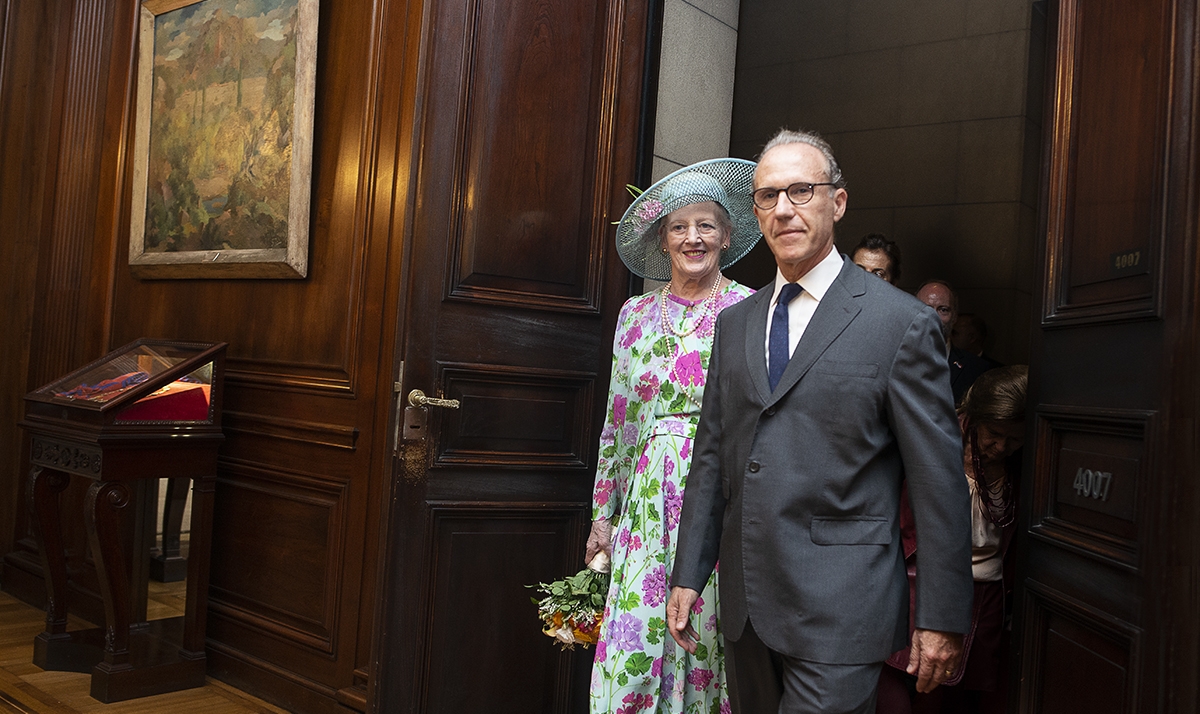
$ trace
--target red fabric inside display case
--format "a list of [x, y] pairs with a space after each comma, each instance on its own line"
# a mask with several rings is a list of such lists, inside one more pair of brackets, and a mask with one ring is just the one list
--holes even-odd
[[176, 381], [139, 400], [116, 416], [115, 421], [120, 422], [145, 421], [205, 421], [209, 419], [209, 385]]

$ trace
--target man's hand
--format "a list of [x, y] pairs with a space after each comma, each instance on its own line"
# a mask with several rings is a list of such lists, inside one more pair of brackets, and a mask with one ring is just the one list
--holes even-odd
[[962, 654], [962, 634], [930, 630], [917, 629], [913, 632], [907, 673], [917, 676], [916, 690], [921, 693], [929, 693], [952, 675]]
[[607, 519], [597, 519], [592, 522], [590, 533], [586, 542], [585, 551], [585, 563], [591, 563], [597, 553], [603, 552], [611, 558], [612, 534], [612, 525]]
[[694, 655], [697, 650], [698, 633], [689, 623], [692, 608], [699, 597], [699, 593], [691, 588], [675, 587], [671, 591], [670, 599], [667, 604], [667, 629], [675, 641], [688, 652]]

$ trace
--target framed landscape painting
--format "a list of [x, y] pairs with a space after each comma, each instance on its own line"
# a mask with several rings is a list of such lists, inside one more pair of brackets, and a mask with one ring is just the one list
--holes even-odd
[[307, 274], [318, 0], [142, 0], [141, 11], [129, 261], [135, 276], [147, 278], [304, 278]]

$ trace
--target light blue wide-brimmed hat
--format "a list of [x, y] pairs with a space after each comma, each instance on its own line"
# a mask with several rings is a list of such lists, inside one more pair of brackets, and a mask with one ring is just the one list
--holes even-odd
[[664, 282], [671, 280], [671, 258], [663, 253], [658, 231], [661, 219], [679, 208], [698, 203], [713, 201], [725, 208], [733, 226], [729, 249], [722, 254], [720, 265], [722, 269], [731, 265], [746, 255], [761, 237], [752, 201], [754, 162], [733, 158], [721, 158], [702, 161], [675, 171], [654, 184], [636, 198], [618, 224], [616, 235], [618, 253], [630, 271], [642, 277]]

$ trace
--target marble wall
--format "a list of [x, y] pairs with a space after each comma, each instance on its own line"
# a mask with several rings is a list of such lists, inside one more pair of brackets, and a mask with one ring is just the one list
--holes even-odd
[[[962, 311], [980, 314], [990, 327], [989, 354], [1009, 364], [1028, 358], [1041, 135], [1042, 55], [1045, 42], [1041, 4], [1023, 0], [758, 0], [741, 6], [730, 153], [754, 159], [765, 140], [780, 127], [819, 130], [831, 143], [848, 180], [849, 208], [837, 231], [838, 248], [848, 252], [865, 233], [883, 233], [900, 243], [904, 257], [901, 287], [912, 290], [930, 276], [945, 279], [957, 288]], [[758, 249], [740, 270], [770, 279], [771, 257]]]
[[701, 160], [728, 155], [734, 91], [734, 75], [738, 38], [739, 0], [665, 0], [655, 132], [653, 173], [655, 180], [679, 168]]
[[[702, 160], [730, 155], [730, 137], [738, 37], [739, 0], [665, 0], [652, 170], [655, 181], [680, 168]], [[662, 283], [646, 280], [643, 288], [648, 291], [660, 287]]]

